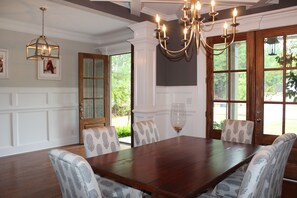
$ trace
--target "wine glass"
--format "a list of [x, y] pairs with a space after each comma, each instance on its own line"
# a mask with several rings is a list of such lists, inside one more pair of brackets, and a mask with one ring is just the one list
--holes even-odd
[[184, 103], [172, 103], [171, 108], [171, 124], [175, 131], [178, 133], [181, 131], [184, 126], [186, 122], [186, 108]]

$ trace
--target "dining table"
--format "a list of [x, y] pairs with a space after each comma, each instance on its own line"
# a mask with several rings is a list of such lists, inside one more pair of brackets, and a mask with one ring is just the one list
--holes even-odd
[[164, 197], [187, 198], [196, 197], [222, 180], [235, 171], [241, 166], [249, 162], [255, 153], [261, 146], [252, 144], [246, 144], [230, 142], [214, 139], [203, 138], [187, 136], [178, 136], [176, 137], [141, 146], [118, 151], [103, 155], [87, 158], [87, 160], [96, 174], [123, 184], [143, 191], [149, 194], [153, 197]]

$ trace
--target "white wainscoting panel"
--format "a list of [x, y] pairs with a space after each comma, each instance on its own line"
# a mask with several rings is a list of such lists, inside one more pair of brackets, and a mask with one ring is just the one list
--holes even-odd
[[50, 133], [50, 140], [53, 141], [67, 140], [69, 137], [73, 137], [78, 139], [78, 132], [79, 126], [77, 120], [78, 122], [78, 113], [77, 109], [63, 109], [61, 110], [54, 110], [50, 112], [51, 116], [50, 116], [52, 121], [51, 128], [52, 133]]
[[4, 87], [0, 87], [0, 157], [15, 154], [37, 150], [72, 144], [76, 144], [79, 142], [78, 95], [78, 88], [58, 88], [46, 87], [40, 88]]
[[2, 148], [11, 147], [12, 145], [12, 133], [11, 135], [12, 127], [12, 117], [11, 113], [0, 113], [0, 145], [0, 149]]
[[11, 96], [12, 94], [8, 92], [7, 93], [3, 92], [5, 93], [0, 93], [0, 108], [9, 107], [12, 105], [11, 101], [12, 103]]
[[33, 93], [17, 93], [16, 96], [16, 105], [20, 107], [43, 107], [48, 104], [47, 98], [48, 100], [47, 93], [37, 93], [31, 92]]
[[31, 112], [21, 112], [17, 114], [17, 121], [18, 125], [17, 134], [18, 141], [17, 142], [17, 146], [28, 145], [38, 143], [43, 143], [48, 141], [48, 118], [47, 111], [33, 111]]
[[157, 86], [156, 91], [156, 104], [158, 111], [155, 117], [155, 120], [157, 124], [158, 128], [160, 132], [161, 139], [165, 139], [176, 136], [177, 134], [172, 127], [170, 121], [170, 116], [171, 104], [177, 102], [186, 104], [187, 116], [187, 120], [185, 126], [180, 133], [180, 135], [185, 135], [199, 137], [205, 137], [205, 131], [204, 126], [200, 125], [198, 118], [199, 113], [202, 113], [197, 111], [198, 101], [198, 86], [175, 86], [169, 87]]

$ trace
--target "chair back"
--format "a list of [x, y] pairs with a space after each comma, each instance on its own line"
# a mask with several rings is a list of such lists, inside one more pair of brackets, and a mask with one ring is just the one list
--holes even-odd
[[120, 149], [120, 145], [117, 133], [115, 127], [111, 126], [106, 126], [104, 127], [97, 127], [85, 129], [83, 129], [83, 138], [86, 155], [87, 158], [96, 156], [113, 152], [121, 150]]
[[71, 153], [67, 151], [58, 149], [54, 149], [49, 152], [49, 157], [59, 182], [63, 197], [64, 198], [75, 197], [90, 198], [96, 197], [101, 198], [102, 196], [92, 169], [89, 164], [85, 159], [78, 155]]
[[275, 160], [273, 161], [271, 169], [270, 174], [268, 174], [265, 182], [265, 187], [264, 185], [265, 190], [263, 196], [273, 198], [277, 197], [281, 197], [282, 191], [282, 182], [284, 175], [286, 164], [290, 153], [297, 136], [293, 133], [287, 133], [289, 134], [285, 134], [281, 135], [274, 140], [273, 144], [276, 144], [281, 143], [280, 147], [276, 153]]
[[244, 175], [238, 194], [237, 198], [244, 198], [261, 197], [265, 180], [267, 174], [269, 174], [269, 169], [273, 160], [274, 159], [276, 154], [275, 152], [280, 144], [274, 144], [276, 145], [272, 145], [266, 146], [260, 149], [254, 156], [249, 164], [247, 170]]
[[142, 121], [136, 122], [133, 124], [134, 138], [134, 145], [135, 147], [147, 144], [152, 143], [159, 141], [159, 133], [156, 125], [154, 121], [150, 120], [146, 121]]
[[254, 127], [254, 122], [250, 121], [240, 120], [225, 120], [223, 124], [222, 132], [221, 136], [221, 140], [234, 142], [239, 143], [251, 144], [252, 143], [252, 139]]

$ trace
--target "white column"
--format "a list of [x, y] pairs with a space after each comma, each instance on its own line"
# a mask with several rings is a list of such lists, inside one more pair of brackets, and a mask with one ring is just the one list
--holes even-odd
[[134, 38], [128, 41], [134, 45], [134, 111], [133, 109], [135, 121], [143, 120], [148, 119], [154, 119], [156, 112], [157, 112], [155, 100], [156, 90], [156, 47], [158, 43], [157, 39], [153, 36], [155, 36], [154, 28], [155, 30], [155, 24], [147, 21], [139, 23], [128, 26], [133, 30], [134, 34]]

